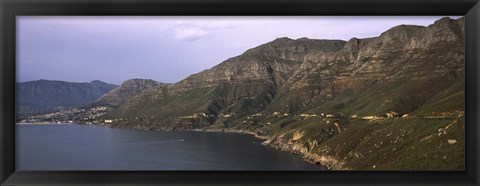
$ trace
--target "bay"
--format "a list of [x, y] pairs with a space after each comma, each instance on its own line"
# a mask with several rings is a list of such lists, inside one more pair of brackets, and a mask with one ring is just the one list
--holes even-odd
[[328, 170], [324, 167], [305, 162], [301, 157], [261, 145], [261, 141], [250, 135], [233, 133], [184, 131], [180, 132], [164, 132], [117, 128], [111, 128], [102, 126], [69, 124], [16, 124], [16, 170], [235, 170], [258, 171], [317, 171]]

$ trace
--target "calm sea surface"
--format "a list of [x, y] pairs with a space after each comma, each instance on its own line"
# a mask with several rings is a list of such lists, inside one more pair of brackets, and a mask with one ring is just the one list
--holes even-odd
[[17, 170], [327, 170], [322, 167], [304, 162], [300, 157], [268, 147], [262, 146], [260, 141], [249, 135], [229, 133], [185, 132], [157, 132], [128, 129], [111, 128], [98, 126], [67, 124], [23, 124], [16, 126]]

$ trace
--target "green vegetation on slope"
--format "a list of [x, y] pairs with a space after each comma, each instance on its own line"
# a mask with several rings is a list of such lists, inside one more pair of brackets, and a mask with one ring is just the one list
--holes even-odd
[[280, 38], [250, 50], [241, 55], [227, 60], [212, 68], [193, 75], [175, 84], [161, 89], [143, 92], [104, 117], [114, 119], [114, 127], [132, 127], [153, 130], [183, 130], [194, 129], [224, 131], [239, 131], [254, 133], [267, 139], [265, 143], [276, 148], [300, 154], [310, 161], [329, 166], [334, 169], [374, 170], [462, 170], [464, 166], [464, 120], [464, 40], [461, 32], [463, 25], [462, 19], [456, 20], [444, 18], [427, 27], [404, 25], [395, 27], [374, 38], [361, 39], [353, 38], [348, 41], [298, 39]]

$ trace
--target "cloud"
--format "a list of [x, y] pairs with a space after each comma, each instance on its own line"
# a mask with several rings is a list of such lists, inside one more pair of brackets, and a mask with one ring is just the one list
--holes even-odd
[[176, 22], [176, 24], [180, 26], [186, 26], [199, 28], [204, 29], [219, 29], [234, 28], [235, 26], [226, 21], [219, 20], [217, 21], [210, 20], [206, 21], [200, 21], [196, 20], [190, 21], [181, 20]]
[[226, 21], [212, 21], [210, 22], [205, 22], [201, 23], [203, 27], [210, 28], [224, 29], [229, 28], [234, 28], [234, 25], [233, 25]]
[[181, 40], [191, 41], [196, 40], [211, 34], [219, 30], [223, 29], [236, 28], [232, 23], [232, 21], [218, 20], [213, 20], [209, 19], [205, 20], [207, 18], [201, 17], [194, 18], [179, 20], [175, 21], [172, 26], [174, 39]]
[[174, 30], [174, 38], [180, 40], [184, 40], [191, 41], [196, 40], [203, 37], [208, 35], [207, 32], [201, 29], [197, 28], [179, 28]]

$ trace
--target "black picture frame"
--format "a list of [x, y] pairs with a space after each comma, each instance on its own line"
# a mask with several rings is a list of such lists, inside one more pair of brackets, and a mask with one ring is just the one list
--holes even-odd
[[[478, 0], [317, 0], [276, 0], [136, 0], [108, 0], [104, 1], [82, 0], [0, 0], [0, 37], [0, 54], [1, 58], [0, 69], [0, 185], [98, 185], [107, 184], [136, 185], [292, 185], [377, 185], [479, 185], [479, 155], [480, 145], [478, 112], [479, 102], [479, 86], [480, 26], [480, 4]], [[465, 161], [465, 171], [434, 171], [430, 172], [414, 171], [380, 171], [368, 172], [364, 171], [280, 172], [224, 171], [15, 171], [15, 60], [16, 49], [15, 36], [16, 31], [15, 16], [22, 15], [274, 15], [278, 16], [283, 15], [465, 15], [465, 75], [465, 136]]]

